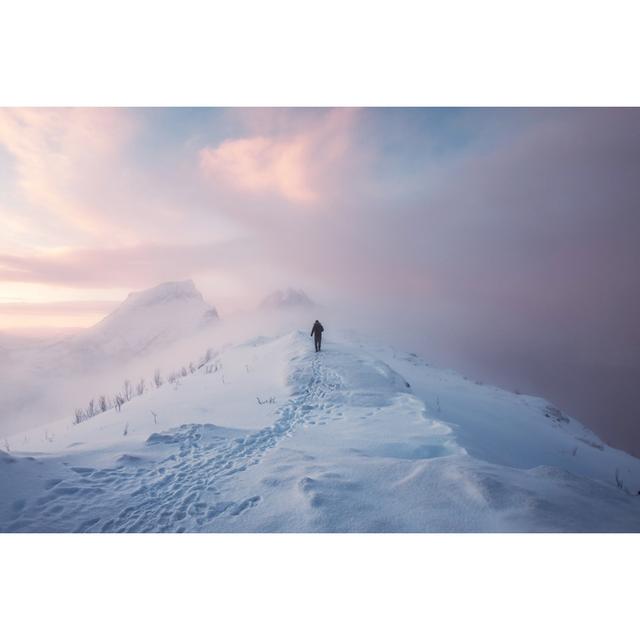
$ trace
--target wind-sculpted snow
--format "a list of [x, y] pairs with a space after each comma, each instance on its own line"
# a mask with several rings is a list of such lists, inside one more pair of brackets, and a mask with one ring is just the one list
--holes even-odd
[[[347, 340], [329, 343], [321, 354], [312, 354], [306, 334], [296, 332], [276, 339], [263, 337], [220, 352], [221, 370], [214, 375], [198, 374], [174, 388], [163, 387], [123, 407], [123, 415], [108, 412], [75, 428], [48, 426], [44, 454], [4, 453], [0, 456], [0, 530], [5, 531], [149, 532], [236, 531], [639, 531], [640, 523], [640, 461], [600, 444], [592, 434], [542, 401], [478, 385], [452, 373], [433, 369], [416, 357]], [[153, 414], [203, 416], [207, 420], [155, 425]]]

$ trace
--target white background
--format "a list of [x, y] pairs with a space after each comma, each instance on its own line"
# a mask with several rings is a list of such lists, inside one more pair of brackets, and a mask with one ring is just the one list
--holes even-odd
[[[281, 1], [195, 2], [72, 1], [38, 2], [23, 0], [4, 4], [0, 10], [0, 105], [420, 105], [639, 105], [637, 15], [633, 2], [486, 1], [411, 2]], [[0, 630], [4, 638], [376, 638], [625, 638], [637, 635], [637, 585], [640, 568], [637, 535], [6, 535], [0, 535]]]

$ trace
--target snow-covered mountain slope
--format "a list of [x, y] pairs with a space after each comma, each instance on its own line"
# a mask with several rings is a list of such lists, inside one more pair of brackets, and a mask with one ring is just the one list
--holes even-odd
[[218, 318], [215, 308], [207, 304], [191, 280], [177, 282], [167, 282], [152, 288], [131, 294], [114, 311], [92, 327], [52, 347], [51, 353], [56, 357], [62, 354], [76, 362], [98, 363], [106, 359], [120, 361], [145, 354], [154, 349], [158, 349], [207, 327]]
[[149, 375], [155, 368], [177, 359], [172, 349], [190, 354], [189, 346], [219, 325], [216, 309], [206, 303], [191, 280], [181, 282], [169, 282], [131, 295], [110, 314], [94, 326], [57, 340], [18, 342], [10, 349], [2, 350], [2, 343], [12, 344], [8, 340], [0, 341], [0, 379], [4, 380], [0, 388], [0, 437], [32, 427], [54, 417], [70, 416], [76, 406], [92, 396], [110, 392], [125, 379]]
[[298, 331], [275, 338], [260, 338], [216, 352], [193, 373], [134, 398], [118, 411], [113, 409], [75, 426], [69, 420], [52, 423], [5, 442], [9, 451], [0, 457], [0, 530], [11, 531], [640, 531], [640, 460], [605, 445], [595, 435], [542, 400], [470, 382], [456, 373], [434, 369], [417, 357], [362, 342], [346, 335], [327, 341], [324, 352], [313, 354], [306, 332]]

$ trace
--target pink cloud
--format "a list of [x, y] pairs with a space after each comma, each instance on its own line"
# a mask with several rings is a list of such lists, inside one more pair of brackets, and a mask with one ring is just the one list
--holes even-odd
[[237, 190], [260, 191], [271, 191], [279, 194], [289, 200], [300, 202], [310, 202], [318, 196], [313, 189], [304, 166], [304, 160], [308, 144], [305, 136], [299, 136], [293, 139], [280, 141], [264, 137], [256, 137], [225, 141], [215, 149], [206, 148], [201, 151], [201, 165], [208, 174], [223, 181]]
[[[205, 174], [216, 183], [236, 191], [260, 194], [273, 194], [297, 204], [309, 204], [321, 199], [328, 179], [345, 157], [349, 149], [350, 131], [355, 111], [346, 109], [331, 110], [300, 131], [256, 136], [226, 140], [216, 147], [206, 147], [200, 150], [200, 165]], [[256, 112], [255, 117], [264, 122], [264, 112]]]

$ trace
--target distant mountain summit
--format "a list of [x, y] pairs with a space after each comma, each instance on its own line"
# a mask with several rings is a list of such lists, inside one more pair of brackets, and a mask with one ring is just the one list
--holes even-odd
[[204, 303], [203, 297], [196, 287], [192, 280], [188, 280], [163, 283], [151, 288], [144, 290], [130, 293], [125, 301], [120, 305], [120, 309], [135, 307], [147, 307], [155, 305], [171, 303], [177, 301], [190, 301], [195, 300]]
[[206, 302], [191, 280], [167, 282], [148, 289], [132, 293], [112, 312], [96, 324], [67, 340], [58, 343], [57, 348], [63, 347], [67, 353], [82, 356], [86, 365], [99, 364], [102, 359], [127, 358], [139, 355], [193, 334], [205, 328], [218, 319], [217, 310]]
[[260, 305], [260, 309], [280, 309], [300, 307], [311, 307], [315, 305], [306, 294], [305, 292], [299, 289], [289, 288], [288, 289], [275, 291], [263, 299]]

